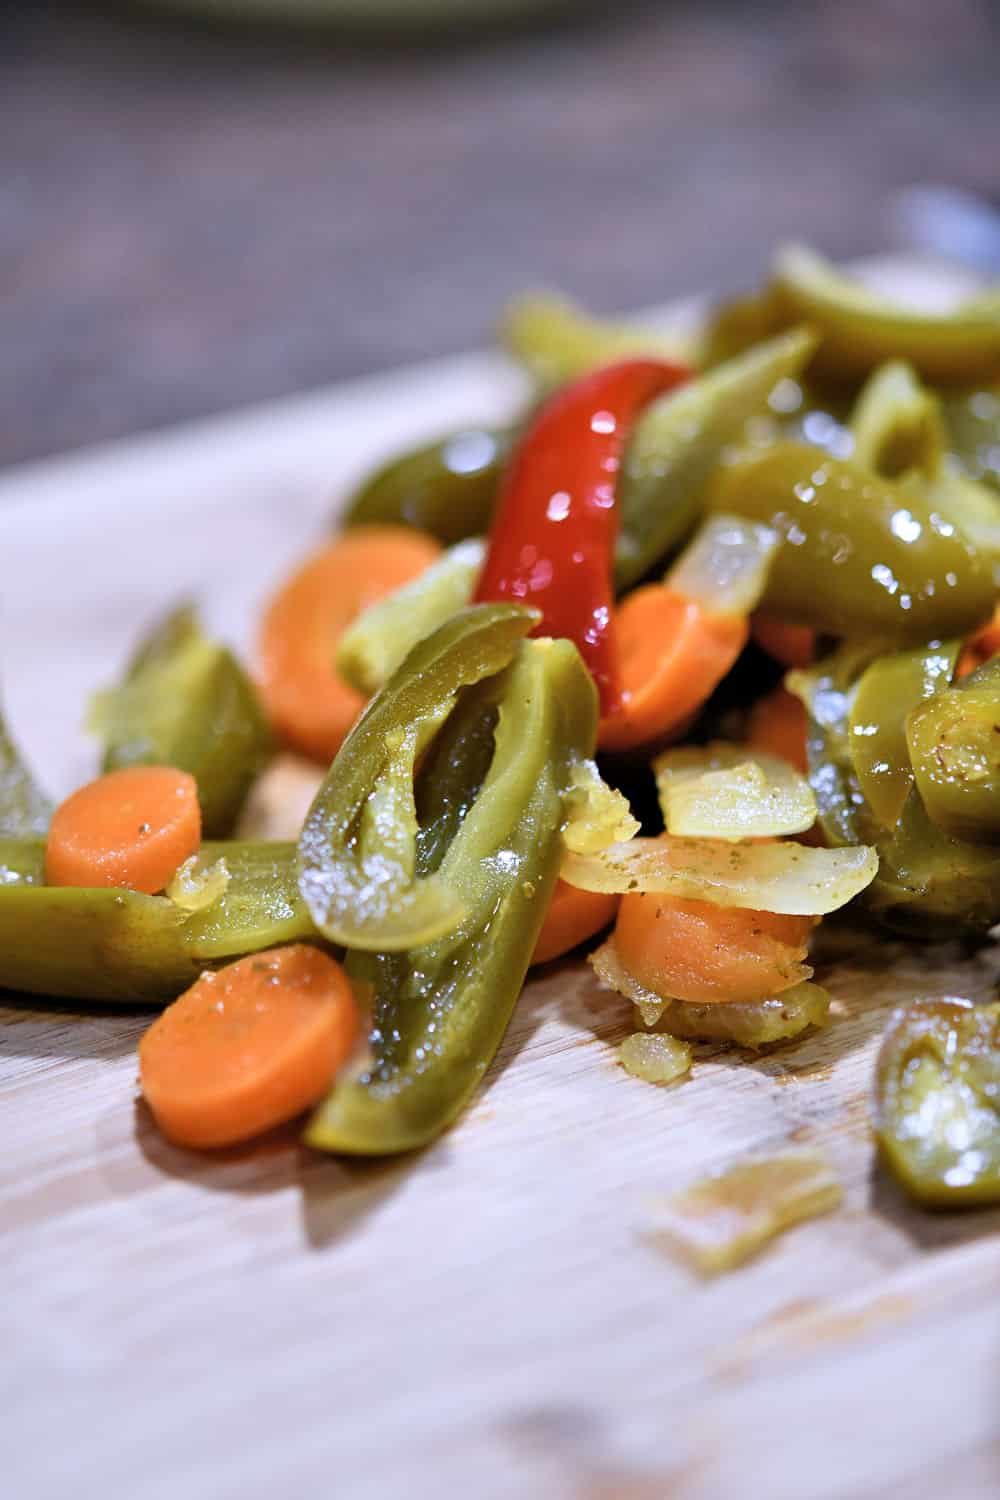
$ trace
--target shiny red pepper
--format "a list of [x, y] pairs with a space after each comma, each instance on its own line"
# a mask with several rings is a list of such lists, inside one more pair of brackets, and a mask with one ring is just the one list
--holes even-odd
[[618, 527], [616, 500], [617, 477], [630, 427], [643, 407], [655, 397], [687, 380], [691, 372], [684, 366], [651, 359], [633, 359], [607, 366], [564, 388], [543, 406], [512, 455], [503, 480], [485, 563], [475, 593], [476, 602], [520, 601], [541, 609], [544, 618], [534, 633], [573, 639], [598, 686], [603, 715], [614, 711], [620, 696], [613, 622], [613, 559]]

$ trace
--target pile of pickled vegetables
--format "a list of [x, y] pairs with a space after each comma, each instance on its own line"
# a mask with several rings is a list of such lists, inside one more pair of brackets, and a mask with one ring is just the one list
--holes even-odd
[[[534, 379], [535, 399], [512, 428], [458, 432], [389, 464], [360, 487], [333, 537], [277, 592], [264, 617], [253, 675], [180, 608], [141, 644], [120, 684], [94, 700], [89, 723], [104, 745], [103, 775], [53, 812], [6, 735], [0, 733], [0, 949], [8, 988], [122, 1003], [177, 999], [150, 1028], [139, 1053], [144, 1092], [162, 1129], [186, 1145], [224, 1145], [311, 1109], [304, 1139], [319, 1149], [372, 1156], [428, 1143], [460, 1113], [497, 1050], [529, 969], [589, 942], [596, 975], [636, 1005], [636, 1031], [620, 1049], [628, 1070], [659, 1083], [684, 1075], [698, 1040], [759, 1049], [829, 1024], [829, 995], [812, 980], [808, 945], [818, 923], [842, 907], [914, 939], [990, 938], [1000, 906], [1000, 293], [934, 315], [889, 304], [798, 248], [782, 254], [764, 291], [718, 309], [696, 337], [602, 324], [553, 299], [527, 299], [510, 311], [503, 334]], [[878, 1065], [876, 1127], [887, 1164], [917, 1199], [940, 1205], [1000, 1197], [1000, 1006], [924, 1001], [893, 1018]], [[325, 773], [296, 841], [239, 838], [246, 806], [278, 745], [314, 761]]]

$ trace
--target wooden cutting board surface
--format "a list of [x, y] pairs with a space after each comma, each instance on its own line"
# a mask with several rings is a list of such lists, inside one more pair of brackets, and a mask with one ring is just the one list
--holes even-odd
[[[997, 989], [997, 956], [894, 944], [832, 923], [818, 950], [818, 976], [836, 998], [830, 1032], [752, 1061], [705, 1047], [689, 1080], [666, 1091], [632, 1080], [615, 1064], [614, 1043], [633, 1029], [629, 1007], [576, 962], [552, 966], [528, 984], [506, 1041], [475, 1104], [445, 1140], [408, 1161], [356, 1165], [305, 1152], [288, 1131], [253, 1149], [196, 1158], [162, 1142], [137, 1098], [135, 1047], [148, 1013], [54, 1007], [10, 997], [0, 1010], [0, 1265], [0, 1442], [4, 1493], [21, 1500], [75, 1493], [100, 1500], [248, 1500], [319, 1493], [346, 1497], [515, 1496], [533, 1500], [833, 1500], [1000, 1494], [1000, 1211], [933, 1217], [911, 1209], [875, 1167], [866, 1117], [874, 1052], [889, 1008], [916, 995], [990, 996]], [[116, 671], [141, 625], [180, 594], [198, 594], [211, 624], [245, 646], [258, 603], [275, 579], [323, 530], [337, 498], [372, 459], [423, 434], [504, 413], [518, 397], [518, 379], [499, 358], [475, 355], [354, 385], [244, 416], [0, 476], [4, 696], [20, 740], [54, 793], [64, 792], [93, 766], [77, 728], [85, 695]], [[846, 1184], [842, 1210], [796, 1229], [742, 1271], [704, 1283], [673, 1261], [655, 1235], [649, 1200], [739, 1156], [792, 1144], [824, 1148]], [[897, 264], [880, 271], [935, 293], [937, 273]]]

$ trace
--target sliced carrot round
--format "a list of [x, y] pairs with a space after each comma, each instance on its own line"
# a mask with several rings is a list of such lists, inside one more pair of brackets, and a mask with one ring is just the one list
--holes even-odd
[[155, 1021], [140, 1041], [139, 1056], [142, 1091], [161, 1131], [178, 1144], [200, 1148], [219, 1147], [246, 1140], [298, 1115], [322, 1097], [353, 1046], [359, 1027], [358, 1008], [346, 974], [337, 962], [315, 947], [298, 944], [248, 956], [218, 971], [205, 973]]
[[180, 864], [197, 851], [201, 841], [201, 817], [194, 777], [169, 766], [136, 766], [113, 771], [78, 789], [57, 808], [51, 820], [46, 849], [46, 878], [49, 885], [91, 887], [122, 887], [150, 895], [163, 890]]
[[751, 620], [751, 634], [754, 641], [774, 659], [791, 668], [803, 668], [809, 666], [815, 658], [816, 644], [816, 632], [809, 626], [797, 625], [768, 615], [754, 614]]
[[803, 774], [809, 771], [806, 745], [807, 721], [805, 708], [801, 700], [780, 686], [756, 702], [751, 710], [747, 730], [747, 741], [752, 747], [779, 755]]
[[615, 947], [624, 966], [642, 986], [659, 996], [696, 1003], [747, 1002], [769, 998], [809, 977], [811, 970], [804, 964], [813, 917], [781, 915], [647, 893], [623, 896], [615, 931]]
[[598, 742], [603, 749], [624, 750], [655, 741], [677, 730], [700, 707], [737, 660], [748, 638], [748, 624], [744, 614], [716, 614], [703, 603], [656, 584], [645, 586], [628, 595], [617, 612], [615, 625], [621, 680], [621, 702], [613, 713], [601, 719]]
[[260, 630], [261, 693], [276, 731], [287, 744], [325, 765], [333, 758], [366, 701], [336, 673], [335, 660], [338, 642], [346, 627], [367, 607], [421, 574], [440, 555], [441, 547], [432, 536], [407, 527], [388, 525], [357, 526], [313, 554], [282, 586], [267, 607]]
[[539, 964], [562, 956], [611, 923], [618, 908], [620, 897], [612, 893], [583, 891], [559, 880], [554, 890], [547, 913], [532, 956], [531, 964]]

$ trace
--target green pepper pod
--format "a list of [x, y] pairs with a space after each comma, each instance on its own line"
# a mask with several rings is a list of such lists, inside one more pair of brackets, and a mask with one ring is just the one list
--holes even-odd
[[366, 698], [381, 690], [412, 648], [470, 602], [487, 547], [481, 538], [470, 538], [453, 546], [417, 578], [370, 606], [348, 627], [341, 638], [336, 662], [339, 673]]
[[387, 523], [408, 525], [429, 532], [447, 546], [488, 531], [500, 477], [517, 433], [515, 428], [473, 427], [463, 429], [398, 456], [365, 480], [349, 502], [341, 524], [345, 527]]
[[11, 739], [0, 717], [0, 839], [28, 838], [47, 832], [53, 806], [39, 788]]
[[874, 1123], [883, 1159], [906, 1192], [920, 1204], [937, 1208], [971, 1207], [1000, 1202], [1000, 1004], [976, 1005], [950, 999], [927, 1000], [896, 1010], [885, 1033], [876, 1068]]
[[848, 730], [851, 757], [861, 791], [885, 828], [894, 827], [914, 780], [907, 740], [907, 716], [918, 705], [947, 686], [951, 679], [961, 642], [957, 641], [880, 656], [862, 673], [850, 707]]
[[806, 444], [782, 443], [758, 453], [749, 452], [719, 471], [709, 502], [716, 509], [741, 514], [774, 526], [785, 539], [771, 568], [763, 606], [767, 611], [837, 636], [882, 636], [904, 641], [941, 639], [970, 632], [991, 615], [996, 592], [991, 561], [919, 490], [880, 479], [857, 465], [825, 456]]
[[[341, 1082], [315, 1113], [304, 1137], [312, 1146], [364, 1156], [410, 1150], [429, 1142], [449, 1124], [478, 1085], [501, 1040], [519, 994], [558, 874], [566, 799], [575, 765], [591, 754], [596, 733], [596, 689], [575, 648], [567, 640], [526, 641], [505, 676], [471, 691], [456, 711], [458, 739], [479, 743], [492, 715], [496, 715], [495, 744], [487, 773], [449, 843], [433, 837], [425, 850], [426, 865], [466, 898], [462, 924], [445, 936], [404, 953], [350, 953], [346, 964], [353, 979], [371, 987], [374, 997], [371, 1064], [363, 1078]], [[467, 801], [482, 764], [457, 766], [445, 756], [424, 767], [419, 796], [430, 799], [440, 819], [457, 800]]]
[[816, 367], [842, 380], [862, 376], [889, 359], [903, 359], [931, 381], [968, 383], [1000, 375], [1000, 301], [979, 299], [949, 313], [925, 312], [892, 302], [847, 276], [805, 247], [791, 245], [777, 256], [772, 287], [774, 317], [811, 323], [822, 337]]
[[44, 886], [44, 843], [39, 840], [0, 840], [0, 951], [3, 955], [3, 987], [44, 995], [123, 1003], [145, 1003], [170, 999], [191, 984], [204, 969], [277, 944], [318, 938], [297, 888], [296, 850], [294, 844], [235, 842], [202, 845], [202, 857], [207, 863], [224, 855], [230, 878], [222, 898], [193, 914], [163, 896], [148, 896], [125, 890]]
[[1000, 848], [953, 838], [931, 821], [917, 787], [912, 787], [890, 837], [878, 840], [879, 873], [863, 897], [868, 908], [886, 925], [909, 936], [921, 938], [946, 938], [965, 933], [981, 936], [1000, 921]]
[[954, 685], [944, 689], [913, 708], [905, 722], [905, 739], [919, 791], [930, 819], [948, 835], [975, 843], [995, 844], [1000, 842], [1000, 657], [995, 657]]
[[702, 516], [706, 484], [725, 448], [740, 436], [748, 419], [767, 406], [768, 397], [781, 381], [795, 378], [816, 346], [812, 333], [798, 328], [726, 363], [661, 398], [639, 419], [625, 454], [619, 490], [620, 527], [616, 553], [615, 580], [619, 593], [629, 588], [688, 537]]
[[690, 363], [695, 355], [695, 339], [677, 331], [653, 329], [591, 318], [570, 300], [551, 294], [532, 294], [515, 299], [506, 310], [500, 326], [500, 341], [530, 373], [542, 391], [554, 389], [606, 364], [624, 359], [646, 356]]
[[912, 368], [903, 361], [893, 360], [875, 370], [861, 391], [851, 417], [850, 427], [854, 438], [853, 460], [885, 478], [892, 479], [914, 469], [931, 476], [939, 470], [946, 444], [946, 439], [939, 400], [921, 384]]
[[807, 716], [806, 743], [810, 785], [815, 795], [819, 823], [827, 843], [833, 847], [872, 844], [880, 832], [878, 822], [864, 794], [851, 751], [850, 719], [859, 676], [880, 651], [877, 642], [856, 646], [844, 646], [809, 669], [790, 671], [785, 678], [786, 687], [804, 704]]
[[197, 780], [203, 827], [210, 837], [229, 833], [251, 787], [271, 756], [272, 742], [266, 720], [248, 676], [228, 648], [206, 638], [192, 609], [185, 607], [172, 613], [141, 645], [120, 686], [97, 695], [91, 710], [91, 725], [104, 741], [103, 770], [108, 771], [131, 765], [168, 764], [191, 773]]
[[516, 605], [487, 605], [463, 609], [416, 646], [380, 694], [373, 700], [340, 749], [305, 821], [300, 840], [300, 889], [317, 926], [330, 941], [372, 950], [404, 950], [443, 935], [459, 925], [464, 910], [463, 893], [435, 874], [423, 878], [415, 871], [417, 822], [413, 783], [416, 762], [447, 719], [462, 688], [495, 674], [511, 661], [523, 636], [539, 621], [539, 612]]

